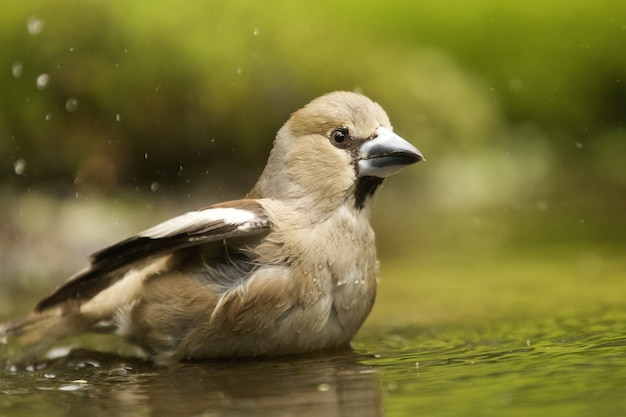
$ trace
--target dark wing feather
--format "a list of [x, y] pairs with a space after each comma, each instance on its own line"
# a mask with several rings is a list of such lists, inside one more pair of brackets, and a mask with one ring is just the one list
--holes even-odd
[[73, 276], [53, 293], [39, 302], [34, 310], [40, 312], [71, 299], [89, 299], [121, 278], [123, 274], [115, 273], [147, 259], [174, 252], [187, 247], [234, 238], [243, 238], [269, 232], [270, 220], [261, 205], [253, 200], [240, 200], [213, 206], [173, 218], [139, 234], [96, 252], [89, 257], [90, 266]]

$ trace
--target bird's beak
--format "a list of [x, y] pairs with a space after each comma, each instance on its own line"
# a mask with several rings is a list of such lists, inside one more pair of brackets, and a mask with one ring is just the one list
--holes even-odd
[[367, 176], [385, 178], [399, 171], [403, 168], [407, 166], [425, 159], [419, 150], [405, 140], [388, 129], [382, 126], [376, 129], [376, 135], [372, 139], [365, 141], [359, 150], [358, 173], [359, 178]]

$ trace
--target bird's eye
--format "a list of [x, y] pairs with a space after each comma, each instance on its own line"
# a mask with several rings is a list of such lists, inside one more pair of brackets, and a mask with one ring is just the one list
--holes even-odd
[[340, 128], [334, 129], [331, 133], [329, 138], [331, 142], [334, 146], [343, 148], [347, 146], [349, 141], [349, 132], [347, 128]]

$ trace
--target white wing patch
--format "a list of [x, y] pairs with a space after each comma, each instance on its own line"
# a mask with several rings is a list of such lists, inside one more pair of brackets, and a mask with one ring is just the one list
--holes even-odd
[[206, 224], [215, 223], [222, 223], [225, 225], [241, 224], [249, 227], [249, 223], [255, 223], [259, 221], [256, 215], [251, 211], [233, 208], [214, 208], [199, 211], [189, 212], [166, 221], [142, 232], [137, 236], [157, 239], [175, 235], [186, 230], [194, 229]]

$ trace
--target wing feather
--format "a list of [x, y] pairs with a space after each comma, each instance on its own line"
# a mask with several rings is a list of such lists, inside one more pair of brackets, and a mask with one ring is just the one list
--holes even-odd
[[73, 276], [53, 293], [39, 302], [35, 310], [40, 312], [60, 304], [70, 299], [79, 300], [89, 299], [121, 278], [124, 275], [116, 272], [128, 269], [137, 263], [178, 251], [185, 248], [233, 238], [246, 238], [269, 232], [271, 224], [267, 214], [260, 204], [253, 200], [239, 200], [228, 203], [212, 206], [178, 216], [157, 225], [134, 236], [96, 252], [89, 257], [90, 265]]

